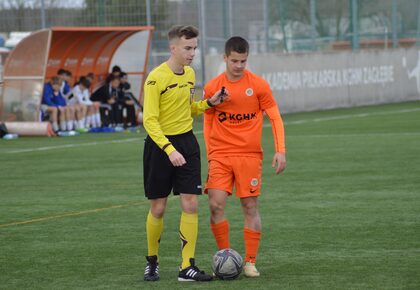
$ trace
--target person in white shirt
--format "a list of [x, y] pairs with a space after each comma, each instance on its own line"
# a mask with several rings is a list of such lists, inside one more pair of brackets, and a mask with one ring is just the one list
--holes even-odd
[[83, 117], [82, 121], [85, 128], [91, 127], [92, 128], [96, 128], [101, 127], [101, 120], [99, 111], [100, 103], [98, 102], [92, 102], [90, 99], [90, 94], [89, 90], [91, 82], [85, 77], [83, 75], [75, 86], [72, 91], [73, 95], [71, 101], [77, 105], [86, 107]]

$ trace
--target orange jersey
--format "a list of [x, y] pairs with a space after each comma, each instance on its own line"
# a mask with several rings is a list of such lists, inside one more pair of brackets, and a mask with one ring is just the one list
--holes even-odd
[[[229, 93], [229, 99], [228, 101], [206, 111], [204, 115], [204, 135], [206, 144], [208, 159], [211, 161], [212, 157], [235, 156], [259, 156], [262, 158], [262, 152], [261, 140], [264, 111], [271, 108], [275, 108], [278, 112], [277, 106], [268, 83], [263, 79], [247, 70], [245, 70], [244, 75], [239, 81], [232, 82], [227, 79], [226, 73], [221, 74], [207, 83], [204, 89], [204, 98], [209, 98], [212, 96], [224, 86]], [[279, 144], [280, 151], [284, 152], [284, 144], [283, 125], [280, 117], [281, 127], [281, 136], [275, 136], [275, 144]]]

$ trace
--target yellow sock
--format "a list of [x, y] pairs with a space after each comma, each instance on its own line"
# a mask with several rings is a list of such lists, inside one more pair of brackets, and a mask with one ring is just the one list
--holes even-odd
[[198, 231], [198, 214], [190, 214], [183, 212], [181, 216], [180, 227], [180, 235], [182, 251], [182, 270], [190, 266], [190, 258], [194, 258], [195, 254], [195, 248], [197, 239]]
[[158, 219], [153, 216], [149, 210], [146, 223], [146, 228], [148, 247], [148, 256], [151, 256], [158, 255], [159, 244], [161, 235], [163, 230], [163, 218]]

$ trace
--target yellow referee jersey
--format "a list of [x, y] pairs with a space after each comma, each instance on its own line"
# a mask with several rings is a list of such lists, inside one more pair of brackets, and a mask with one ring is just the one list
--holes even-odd
[[165, 62], [151, 71], [145, 82], [144, 91], [144, 102], [143, 123], [147, 132], [154, 142], [168, 154], [176, 150], [165, 135], [178, 135], [192, 130], [193, 117], [202, 113], [209, 108], [206, 100], [194, 102], [195, 86], [195, 74], [193, 69], [185, 65], [183, 74], [175, 74]]

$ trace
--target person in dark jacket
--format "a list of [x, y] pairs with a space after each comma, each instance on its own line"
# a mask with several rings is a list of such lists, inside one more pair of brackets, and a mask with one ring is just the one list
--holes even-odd
[[126, 117], [124, 121], [124, 126], [127, 127], [135, 126], [136, 124], [136, 119], [135, 108], [136, 104], [135, 102], [137, 101], [130, 91], [131, 86], [129, 82], [128, 81], [128, 77], [127, 73], [121, 71], [120, 76], [120, 89], [119, 102], [122, 104], [123, 108], [126, 112]]
[[122, 105], [118, 101], [119, 95], [121, 94], [119, 86], [120, 86], [120, 78], [115, 76], [111, 76], [109, 82], [110, 83], [106, 83], [95, 91], [90, 97], [91, 101], [96, 102], [100, 102], [101, 104], [100, 110], [102, 122], [103, 126], [115, 126], [120, 123], [122, 123], [121, 113], [122, 109]]
[[122, 71], [120, 67], [116, 65], [115, 64], [112, 68], [111, 72], [106, 78], [105, 80], [108, 84], [110, 81], [112, 76], [118, 77], [121, 78], [121, 75]]

